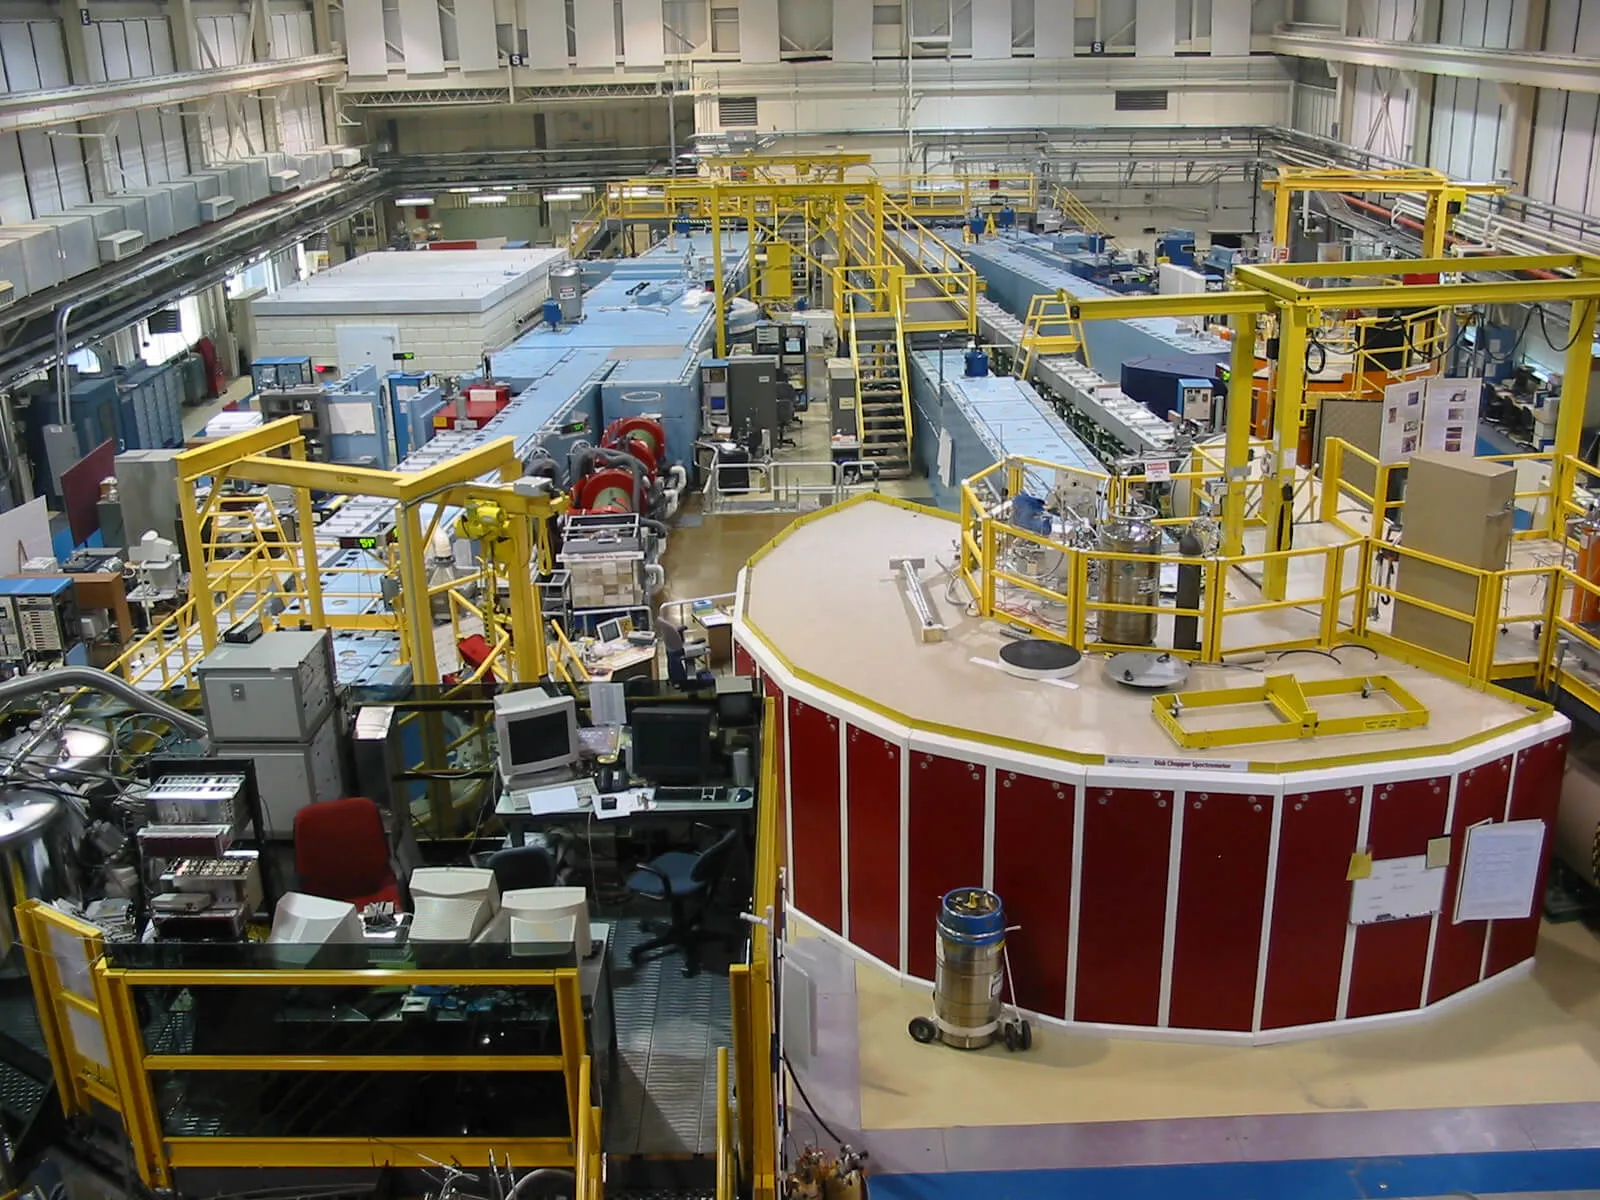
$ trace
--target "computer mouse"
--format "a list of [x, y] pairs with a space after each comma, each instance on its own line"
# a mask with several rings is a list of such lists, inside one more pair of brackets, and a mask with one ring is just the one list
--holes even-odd
[[603, 794], [598, 797], [601, 811], [614, 811], [617, 807], [617, 796], [613, 794]]

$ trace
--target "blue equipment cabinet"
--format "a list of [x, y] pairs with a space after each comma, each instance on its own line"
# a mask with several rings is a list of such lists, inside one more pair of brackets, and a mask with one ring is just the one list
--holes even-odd
[[1157, 260], [1164, 259], [1176, 265], [1193, 269], [1195, 265], [1195, 234], [1193, 230], [1170, 229], [1157, 236], [1155, 254]]
[[388, 410], [375, 365], [368, 363], [358, 368], [348, 376], [325, 387], [328, 428], [328, 461], [338, 463], [383, 469], [389, 469], [395, 462]]

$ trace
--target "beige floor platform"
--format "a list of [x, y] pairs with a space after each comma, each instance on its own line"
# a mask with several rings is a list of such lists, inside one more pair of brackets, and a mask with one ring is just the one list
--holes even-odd
[[856, 965], [861, 1125], [866, 1129], [1019, 1125], [1272, 1114], [1401, 1110], [1600, 1101], [1600, 938], [1579, 923], [1545, 927], [1532, 975], [1405, 1027], [1256, 1047], [1204, 1046], [1086, 1036], [1047, 1027], [1036, 1031], [1033, 1050], [1013, 1056], [998, 1046], [971, 1053], [917, 1045], [905, 1034], [908, 1020], [928, 1010], [927, 990], [898, 983], [878, 967]]
[[[1150, 697], [1106, 682], [1099, 662], [1087, 662], [1069, 688], [1017, 681], [990, 667], [1006, 638], [997, 624], [968, 616], [964, 607], [944, 601], [944, 582], [932, 586], [950, 630], [942, 644], [918, 644], [889, 564], [891, 558], [918, 557], [947, 566], [954, 561], [955, 522], [893, 505], [869, 500], [795, 528], [752, 570], [747, 613], [750, 623], [792, 666], [829, 682], [833, 690], [864, 697], [918, 721], [1090, 755], [1171, 755], [1175, 744], [1150, 716]], [[1337, 755], [1412, 753], [1507, 728], [1528, 714], [1523, 705], [1351, 647], [1339, 652], [1342, 662], [1313, 654], [1275, 660], [1304, 680], [1389, 673], [1432, 710], [1425, 728], [1354, 735], [1319, 744], [1314, 754], [1297, 742], [1254, 744], [1244, 756], [1238, 750], [1198, 751], [1193, 757], [1280, 763]], [[1188, 691], [1259, 683], [1268, 664], [1195, 669]], [[1351, 712], [1362, 700], [1322, 703], [1329, 716]], [[1260, 626], [1250, 636], [1256, 644], [1284, 635]], [[816, 607], [824, 595], [833, 615], [819, 621]], [[1302, 584], [1291, 579], [1290, 596]]]

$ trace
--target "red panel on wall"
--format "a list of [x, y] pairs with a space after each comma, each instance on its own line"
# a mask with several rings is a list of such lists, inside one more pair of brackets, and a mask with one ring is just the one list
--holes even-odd
[[1463, 772], [1459, 778], [1451, 831], [1451, 852], [1444, 889], [1445, 901], [1434, 939], [1434, 960], [1429, 982], [1429, 1004], [1479, 982], [1488, 923], [1477, 921], [1456, 924], [1453, 920], [1457, 881], [1464, 856], [1466, 829], [1485, 820], [1500, 820], [1504, 813], [1511, 766], [1510, 755]]
[[1330, 1021], [1336, 1017], [1350, 907], [1350, 885], [1346, 879], [1359, 828], [1361, 789], [1338, 788], [1308, 793], [1286, 793], [1283, 803], [1262, 1021], [1262, 1028], [1280, 1028]]
[[[1432, 919], [1425, 917], [1359, 926], [1357, 930], [1346, 1014], [1351, 1018], [1414, 1009], [1422, 1003], [1422, 991]], [[1375, 859], [1425, 855], [1429, 839], [1443, 834], [1448, 803], [1449, 777], [1439, 777], [1374, 785], [1368, 844]]]
[[733, 647], [733, 654], [734, 674], [741, 676], [754, 676], [760, 673], [752, 657], [742, 644], [736, 641]]
[[790, 833], [794, 899], [800, 911], [835, 932], [842, 932], [842, 878], [839, 744], [839, 719], [792, 698], [788, 699], [792, 829]]
[[1021, 926], [1007, 935], [1007, 949], [1017, 1003], [1025, 1009], [1056, 1017], [1065, 1016], [1074, 826], [1074, 787], [1069, 784], [1003, 771], [996, 774], [993, 886], [1004, 905], [1008, 925]]
[[942, 896], [955, 887], [982, 886], [985, 802], [985, 768], [981, 765], [917, 751], [910, 755], [909, 773], [908, 879], [907, 896], [907, 973], [931, 981], [935, 971], [935, 925]]
[[1172, 792], [1144, 788], [1088, 788], [1085, 805], [1074, 1018], [1078, 1021], [1153, 1026], [1158, 1021], [1172, 815]]
[[1548, 866], [1554, 820], [1559, 803], [1568, 739], [1563, 735], [1519, 752], [1512, 785], [1509, 812], [1509, 819], [1540, 819], [1546, 823], [1545, 859], [1534, 894], [1533, 912], [1526, 920], [1494, 921], [1490, 929], [1486, 977], [1497, 974], [1531, 957], [1537, 945], [1545, 871]]
[[1187, 792], [1184, 798], [1169, 1024], [1176, 1027], [1247, 1031], [1252, 1028], [1271, 835], [1272, 799], [1265, 795]]
[[900, 869], [901, 847], [900, 808], [900, 747], [858, 728], [849, 727], [847, 738], [847, 772], [849, 941], [883, 961], [900, 969]]

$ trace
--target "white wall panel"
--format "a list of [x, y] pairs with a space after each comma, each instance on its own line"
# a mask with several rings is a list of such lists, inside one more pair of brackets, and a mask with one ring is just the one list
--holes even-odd
[[[324, 125], [321, 98], [315, 85], [302, 84], [280, 90], [280, 110], [283, 149], [290, 152], [304, 152], [328, 144]], [[311, 14], [301, 11], [274, 14], [271, 44], [274, 58], [294, 58], [314, 53], [315, 45]]]
[[1574, 53], [1582, 0], [1547, 0], [1544, 44], [1544, 48], [1552, 53], [1569, 54]]
[[779, 61], [780, 44], [777, 0], [739, 0], [739, 48], [741, 61], [747, 63], [767, 63]]
[[[1374, 37], [1385, 40], [1424, 40], [1419, 26], [1422, 13], [1422, 0], [1350, 0], [1356, 19], [1356, 32], [1361, 36]], [[1431, 37], [1431, 29], [1426, 34]]]
[[[582, 67], [608, 67], [614, 65], [616, 58], [616, 34], [614, 5], [608, 0], [575, 0], [573, 8], [577, 66]], [[553, 36], [553, 31], [545, 30], [540, 36]]]
[[622, 13], [624, 26], [623, 45], [625, 65], [632, 67], [660, 66], [664, 64], [663, 6], [661, 0], [622, 0]]
[[1213, 56], [1246, 56], [1250, 54], [1251, 27], [1251, 0], [1212, 0], [1211, 52]]
[[1558, 205], [1580, 211], [1586, 211], [1592, 203], [1590, 188], [1596, 118], [1596, 95], [1568, 94], [1560, 159], [1552, 199]]
[[401, 29], [401, 44], [408, 76], [442, 74], [444, 65], [440, 15], [437, 0], [398, 0]]
[[0, 223], [19, 223], [26, 222], [36, 215], [31, 204], [18, 140], [15, 134], [0, 135]]
[[1002, 59], [1011, 57], [1012, 45], [1012, 0], [971, 0], [971, 38], [972, 54], [975, 59]]
[[1135, 44], [1137, 56], [1146, 57], [1174, 56], [1176, 44], [1176, 5], [1170, 0], [1137, 0], [1135, 8]]
[[497, 37], [494, 0], [456, 0], [455, 13], [458, 64], [463, 72], [483, 72], [498, 70], [500, 63], [500, 52]]
[[388, 56], [384, 32], [382, 0], [344, 0], [345, 34], [349, 71], [352, 76], [382, 76], [388, 73]]
[[1329, 89], [1297, 85], [1294, 90], [1293, 113], [1293, 128], [1313, 135], [1332, 138], [1337, 136], [1336, 127], [1338, 119], [1337, 91]]
[[1574, 52], [1578, 54], [1591, 57], [1600, 56], [1600, 6], [1591, 1], [1581, 6], [1575, 33]]
[[832, 9], [833, 14], [832, 57], [836, 62], [866, 62], [872, 60], [872, 6], [857, 0], [833, 0]]
[[1072, 0], [1036, 0], [1034, 9], [1035, 47], [1035, 57], [1041, 59], [1059, 59], [1072, 57], [1074, 52], [1075, 12]]
[[1565, 108], [1565, 93], [1548, 90], [1540, 90], [1536, 101], [1525, 190], [1530, 197], [1549, 201], [1553, 197], [1562, 137], [1562, 119]]
[[522, 0], [522, 16], [527, 35], [528, 57], [529, 66], [539, 69], [567, 68], [569, 61], [564, 0]]
[[1345, 140], [1355, 147], [1398, 159], [1411, 160], [1413, 147], [1412, 93], [1401, 73], [1362, 67], [1356, 71], [1352, 126]]

